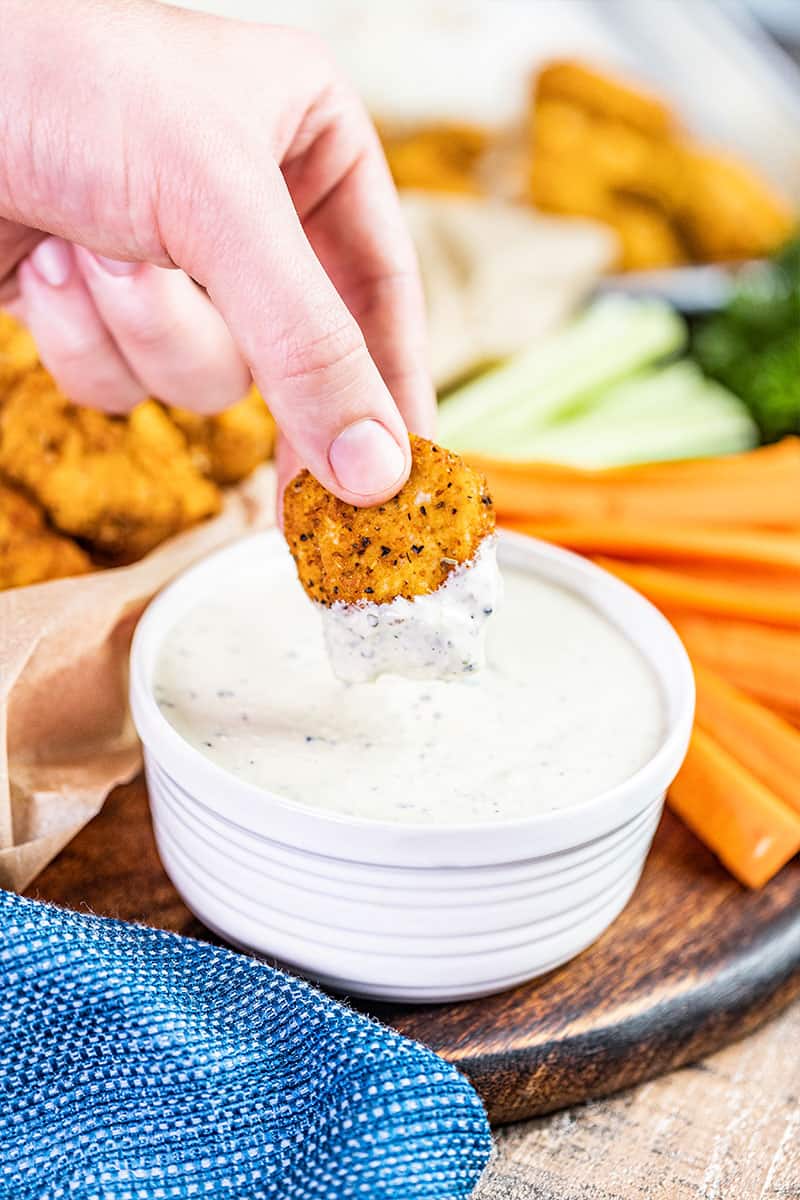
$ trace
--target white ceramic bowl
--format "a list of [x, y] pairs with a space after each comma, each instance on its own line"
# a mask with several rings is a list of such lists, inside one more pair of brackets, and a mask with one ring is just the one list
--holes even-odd
[[131, 660], [131, 705], [143, 748], [155, 831], [163, 865], [186, 902], [204, 923], [235, 944], [279, 961], [346, 993], [399, 1000], [438, 1001], [478, 996], [506, 988], [564, 963], [594, 941], [623, 909], [637, 884], [662, 809], [664, 795], [685, 756], [693, 718], [694, 686], [689, 660], [673, 629], [657, 610], [626, 585], [575, 555], [517, 535], [500, 534], [500, 563], [533, 572], [581, 595], [626, 634], [650, 663], [660, 682], [666, 710], [666, 733], [657, 753], [626, 782], [580, 805], [519, 820], [439, 828], [360, 819], [302, 805], [233, 777], [190, 746], [165, 719], [153, 698], [152, 679], [164, 637], [189, 609], [221, 583], [234, 591], [258, 561], [267, 572], [285, 561], [286, 547], [277, 531], [238, 541], [182, 575], [149, 606], [136, 631]]

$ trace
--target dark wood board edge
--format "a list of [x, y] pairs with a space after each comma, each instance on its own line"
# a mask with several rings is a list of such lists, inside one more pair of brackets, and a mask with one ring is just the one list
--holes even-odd
[[555, 1040], [524, 1050], [473, 1057], [442, 1053], [469, 1078], [485, 1103], [491, 1123], [496, 1126], [548, 1113], [571, 1105], [606, 1096], [691, 1064], [755, 1031], [800, 996], [800, 925], [787, 914], [767, 948], [763, 943], [746, 958], [733, 964], [728, 972], [687, 991], [680, 1004], [664, 1003], [647, 1013], [564, 1040]]

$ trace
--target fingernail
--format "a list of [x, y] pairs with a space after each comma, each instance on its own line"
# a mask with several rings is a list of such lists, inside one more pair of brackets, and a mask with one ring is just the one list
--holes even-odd
[[134, 262], [122, 260], [118, 260], [98, 254], [93, 254], [93, 257], [98, 265], [105, 271], [114, 276], [126, 276], [131, 275], [136, 272], [140, 265], [138, 262]]
[[72, 267], [72, 254], [70, 246], [59, 238], [49, 237], [39, 243], [30, 254], [30, 261], [38, 276], [47, 284], [54, 287], [61, 287], [67, 282], [70, 276]]
[[355, 494], [366, 496], [385, 491], [399, 484], [405, 472], [406, 459], [401, 448], [395, 439], [383, 425], [373, 419], [363, 419], [352, 424], [339, 434], [330, 447], [329, 456], [330, 465], [341, 488]]

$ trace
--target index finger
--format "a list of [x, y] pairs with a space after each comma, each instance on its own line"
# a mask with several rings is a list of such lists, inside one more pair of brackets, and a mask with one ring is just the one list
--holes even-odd
[[302, 155], [283, 163], [283, 173], [308, 239], [336, 289], [362, 330], [368, 349], [409, 428], [425, 437], [434, 435], [436, 403], [429, 367], [424, 300], [416, 254], [376, 131], [357, 98], [345, 96], [345, 113], [322, 128]]
[[172, 259], [204, 287], [224, 317], [284, 436], [299, 458], [325, 487], [347, 502], [361, 506], [377, 504], [395, 494], [409, 474], [411, 462], [407, 428], [389, 390], [369, 353], [361, 331], [309, 245], [277, 165], [267, 156], [255, 164], [251, 155], [243, 166], [234, 153], [229, 160], [202, 161], [194, 178], [192, 201], [187, 204], [185, 192], [173, 197], [165, 180], [160, 190], [159, 226]]

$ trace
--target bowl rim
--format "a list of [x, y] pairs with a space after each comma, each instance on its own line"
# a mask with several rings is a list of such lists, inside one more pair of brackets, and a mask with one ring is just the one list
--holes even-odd
[[[537, 574], [571, 590], [602, 612], [644, 655], [656, 677], [666, 708], [666, 732], [654, 754], [626, 780], [580, 803], [519, 818], [443, 825], [359, 817], [298, 802], [235, 776], [197, 751], [170, 723], [157, 705], [150, 679], [163, 640], [179, 616], [216, 589], [221, 574], [252, 570], [257, 552], [264, 567], [290, 553], [280, 532], [275, 527], [239, 539], [211, 553], [175, 577], [149, 604], [136, 626], [130, 653], [130, 701], [134, 724], [145, 749], [188, 795], [201, 794], [205, 805], [245, 831], [260, 831], [276, 842], [346, 861], [397, 866], [477, 866], [540, 857], [582, 845], [626, 823], [657, 796], [664, 794], [684, 759], [694, 718], [694, 677], [686, 650], [668, 620], [644, 597], [605, 570], [571, 552], [515, 532], [498, 529], [498, 554], [500, 561]], [[652, 640], [648, 647], [626, 627], [625, 616], [632, 613]], [[232, 815], [231, 802], [249, 817], [244, 824]], [[661, 667], [655, 659], [657, 649], [668, 665]], [[217, 794], [225, 794], [225, 804], [217, 803]], [[536, 834], [534, 853], [530, 836]], [[272, 821], [260, 820], [268, 812]]]

